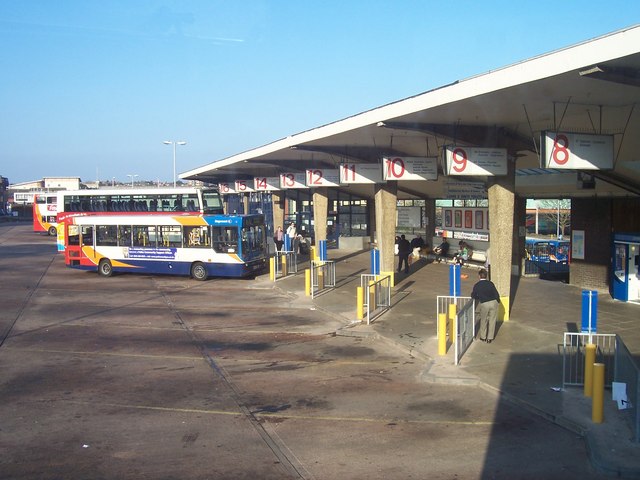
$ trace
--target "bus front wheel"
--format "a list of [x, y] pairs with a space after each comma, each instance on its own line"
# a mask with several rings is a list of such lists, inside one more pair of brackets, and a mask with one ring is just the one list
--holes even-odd
[[99, 262], [98, 269], [98, 273], [102, 276], [106, 277], [110, 277], [112, 275], [113, 271], [112, 265], [110, 261], [107, 259], [103, 259]]
[[48, 228], [48, 235], [51, 236], [55, 236], [57, 235], [57, 231], [56, 227], [52, 226]]
[[206, 280], [208, 276], [207, 270], [204, 264], [200, 262], [197, 262], [192, 265], [191, 272], [192, 277], [197, 280], [202, 281]]

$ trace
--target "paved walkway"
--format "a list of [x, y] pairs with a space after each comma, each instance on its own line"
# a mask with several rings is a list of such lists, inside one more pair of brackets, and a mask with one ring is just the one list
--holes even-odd
[[[452, 348], [446, 356], [439, 356], [436, 334], [436, 296], [449, 294], [449, 267], [445, 264], [432, 263], [422, 260], [412, 265], [410, 274], [398, 274], [397, 284], [392, 290], [392, 308], [369, 324], [356, 320], [356, 287], [360, 285], [360, 275], [370, 271], [370, 252], [349, 252], [330, 249], [328, 257], [336, 262], [336, 288], [315, 297], [313, 303], [335, 319], [342, 319], [344, 326], [336, 333], [345, 335], [374, 336], [404, 349], [412, 355], [425, 361], [424, 381], [440, 383], [475, 384], [499, 394], [502, 401], [515, 403], [585, 437], [593, 465], [601, 472], [626, 478], [640, 478], [640, 445], [631, 441], [629, 410], [618, 411], [609, 391], [605, 391], [605, 422], [595, 425], [591, 419], [591, 400], [584, 397], [580, 387], [562, 389], [562, 344], [564, 331], [580, 331], [582, 289], [561, 282], [529, 278], [520, 278], [512, 308], [510, 321], [499, 324], [495, 340], [490, 344], [475, 341], [464, 356], [459, 366], [454, 366]], [[598, 297], [598, 333], [617, 333], [636, 357], [640, 354], [640, 306], [612, 300], [608, 294], [601, 293]], [[304, 297], [304, 264], [300, 264], [299, 273], [277, 281], [278, 287]], [[462, 295], [468, 296], [477, 278], [477, 269], [463, 268]]]

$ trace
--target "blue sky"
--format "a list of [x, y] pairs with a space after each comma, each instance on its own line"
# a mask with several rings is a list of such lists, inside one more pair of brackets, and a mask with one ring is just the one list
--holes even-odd
[[172, 148], [161, 143], [165, 140], [187, 141], [187, 145], [177, 147], [177, 171], [183, 172], [269, 142], [455, 81], [606, 34], [640, 22], [640, 7], [636, 0], [584, 1], [425, 1], [329, 0], [323, 1], [113, 0], [0, 0], [0, 174], [14, 183], [50, 176], [78, 176], [85, 180], [129, 180], [128, 174], [137, 174], [139, 179], [172, 181]]

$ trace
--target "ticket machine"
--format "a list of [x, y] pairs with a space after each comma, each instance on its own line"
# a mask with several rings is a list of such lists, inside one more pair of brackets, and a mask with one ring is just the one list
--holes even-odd
[[613, 298], [623, 301], [636, 302], [640, 303], [640, 273], [639, 269], [640, 251], [640, 234], [628, 234], [614, 233], [612, 274], [611, 285]]

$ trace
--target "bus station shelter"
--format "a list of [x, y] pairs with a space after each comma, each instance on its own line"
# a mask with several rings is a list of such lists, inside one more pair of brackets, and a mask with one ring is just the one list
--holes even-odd
[[[327, 238], [327, 201], [338, 193], [353, 195], [372, 202], [369, 235], [381, 251], [381, 271], [394, 272], [394, 249], [398, 200], [420, 199], [425, 201], [424, 233], [428, 239], [435, 237], [435, 202], [439, 199], [488, 199], [488, 212], [480, 230], [487, 230], [493, 280], [507, 305], [517, 276], [521, 275], [524, 255], [526, 198], [571, 198], [573, 238], [570, 283], [588, 289], [611, 290], [613, 234], [640, 232], [640, 26], [635, 26], [468, 78], [299, 133], [182, 173], [179, 178], [219, 184], [222, 193], [245, 199], [252, 194], [269, 191], [273, 202], [273, 225], [283, 225], [285, 198], [304, 191], [312, 198], [315, 240]], [[473, 232], [477, 218], [461, 213], [460, 218], [451, 218], [451, 237], [456, 238], [456, 227]], [[638, 278], [638, 245], [630, 251], [628, 276]]]

